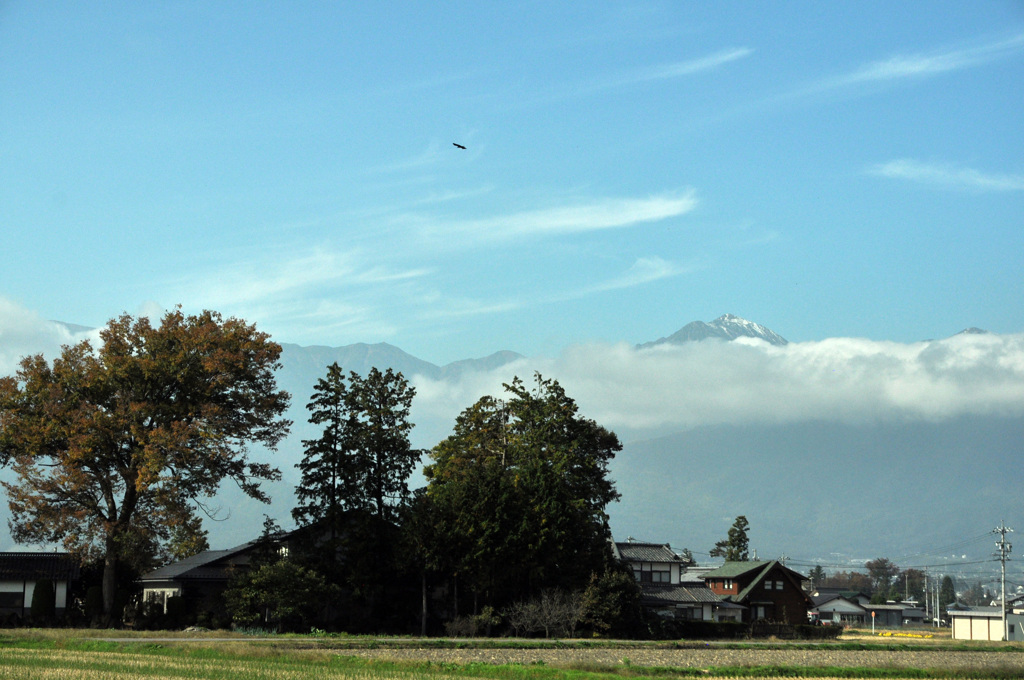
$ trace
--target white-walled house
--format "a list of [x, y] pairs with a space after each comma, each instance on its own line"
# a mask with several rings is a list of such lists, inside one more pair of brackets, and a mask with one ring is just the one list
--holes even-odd
[[68, 553], [49, 552], [2, 552], [0, 556], [0, 617], [15, 617], [20, 620], [26, 619], [30, 612], [33, 594], [38, 583], [45, 580], [51, 582], [55, 590], [55, 611], [57, 618], [62, 618], [69, 605], [69, 586], [79, 579], [80, 571], [78, 561]]
[[811, 598], [814, 604], [809, 611], [811, 618], [826, 624], [837, 625], [863, 625], [869, 615], [863, 606], [856, 601], [840, 595], [829, 593], [822, 595], [811, 594]]

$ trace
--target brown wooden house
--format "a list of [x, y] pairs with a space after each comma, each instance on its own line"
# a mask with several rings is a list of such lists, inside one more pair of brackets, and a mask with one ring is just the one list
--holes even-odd
[[801, 585], [808, 578], [788, 568], [780, 561], [766, 561], [727, 562], [722, 566], [705, 573], [703, 577], [708, 587], [723, 600], [746, 607], [743, 616], [743, 622], [763, 620], [793, 624], [808, 623], [807, 611], [814, 604]]

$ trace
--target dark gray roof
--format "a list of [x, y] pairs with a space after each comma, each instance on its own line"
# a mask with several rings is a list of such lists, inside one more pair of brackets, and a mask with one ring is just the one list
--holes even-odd
[[814, 606], [819, 606], [835, 600], [841, 600], [857, 606], [861, 606], [854, 600], [850, 600], [843, 596], [835, 593], [828, 593], [820, 594], [810, 593], [809, 595]]
[[0, 556], [0, 581], [50, 579], [52, 581], [73, 581], [79, 578], [80, 569], [78, 560], [68, 553], [18, 552], [2, 552]]
[[618, 554], [624, 560], [634, 562], [685, 562], [683, 558], [672, 550], [668, 544], [659, 544], [628, 541], [615, 543]]
[[951, 616], [963, 616], [989, 618], [990, 617], [999, 618], [1003, 615], [999, 606], [976, 606], [972, 607], [966, 607], [956, 610], [950, 609], [946, 612]]
[[680, 583], [687, 585], [691, 585], [696, 584], [705, 585], [704, 575], [714, 569], [711, 567], [706, 567], [688, 566], [680, 575]]
[[138, 581], [145, 582], [183, 580], [205, 580], [226, 578], [226, 560], [249, 550], [254, 546], [253, 541], [227, 550], [208, 550], [182, 560], [165, 565], [142, 576]]
[[705, 574], [705, 578], [736, 578], [749, 572], [756, 570], [761, 570], [774, 563], [771, 561], [752, 561], [729, 561]]
[[642, 601], [646, 604], [651, 605], [719, 603], [721, 599], [707, 587], [699, 586], [669, 585], [663, 586], [645, 585], [642, 591]]

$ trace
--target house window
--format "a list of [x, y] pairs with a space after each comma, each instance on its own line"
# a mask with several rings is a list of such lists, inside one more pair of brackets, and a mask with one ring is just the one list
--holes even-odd
[[775, 589], [778, 590], [783, 590], [783, 581], [776, 581]]
[[772, 588], [772, 582], [770, 581], [765, 581], [765, 589], [767, 590], [771, 590]]
[[732, 579], [724, 579], [722, 582], [722, 588], [728, 590], [732, 588], [733, 584]]
[[651, 572], [652, 582], [659, 583], [669, 583], [671, 580], [671, 575], [669, 571], [655, 571]]

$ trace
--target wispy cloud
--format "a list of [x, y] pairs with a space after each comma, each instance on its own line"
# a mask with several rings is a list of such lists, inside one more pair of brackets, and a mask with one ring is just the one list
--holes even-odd
[[535, 92], [531, 91], [527, 97], [517, 97], [514, 105], [533, 105], [577, 97], [583, 97], [618, 89], [628, 88], [634, 86], [674, 80], [696, 75], [713, 70], [744, 58], [754, 53], [753, 48], [743, 47], [724, 49], [708, 55], [692, 59], [641, 66], [635, 68], [615, 70], [584, 80], [559, 83], [555, 86]]
[[197, 281], [193, 286], [192, 295], [210, 300], [213, 304], [230, 306], [241, 302], [282, 298], [294, 298], [303, 293], [329, 288], [362, 286], [415, 279], [430, 273], [428, 268], [393, 270], [381, 265], [368, 266], [358, 251], [339, 252], [321, 246], [307, 252], [289, 257], [282, 257], [276, 252], [273, 257], [259, 261], [245, 261], [218, 271], [215, 280]]
[[370, 169], [369, 173], [389, 173], [419, 170], [436, 165], [443, 158], [442, 153], [449, 148], [437, 141], [432, 141], [423, 149], [411, 156], [376, 166]]
[[973, 168], [959, 167], [949, 164], [927, 163], [911, 159], [899, 159], [872, 166], [867, 170], [871, 174], [890, 178], [906, 180], [939, 187], [981, 191], [1024, 191], [1024, 174], [1000, 174], [986, 173]]
[[421, 319], [434, 320], [453, 319], [498, 314], [516, 310], [529, 306], [532, 302], [522, 299], [506, 299], [494, 301], [486, 301], [457, 296], [434, 296], [434, 299], [417, 311], [417, 317]]
[[754, 50], [746, 47], [738, 47], [724, 50], [702, 57], [689, 60], [660, 64], [612, 74], [606, 77], [583, 83], [575, 87], [569, 86], [563, 90], [573, 94], [587, 94], [605, 90], [652, 82], [676, 79], [701, 73], [741, 59], [753, 54]]
[[551, 293], [531, 298], [511, 298], [494, 301], [475, 300], [462, 297], [436, 296], [430, 300], [423, 299], [419, 318], [430, 319], [456, 318], [497, 314], [534, 306], [581, 299], [598, 293], [635, 287], [687, 273], [690, 269], [655, 256], [637, 259], [631, 267], [621, 274], [596, 284], [575, 289]]
[[580, 291], [579, 297], [600, 292], [625, 289], [640, 286], [660, 280], [677, 276], [692, 270], [656, 256], [640, 258], [625, 272], [619, 276]]
[[422, 235], [430, 240], [439, 239], [452, 244], [451, 238], [458, 238], [461, 245], [477, 243], [494, 242], [634, 227], [682, 215], [694, 209], [698, 203], [694, 193], [691, 189], [678, 194], [668, 194], [639, 198], [617, 198], [601, 199], [569, 205], [521, 212], [477, 220], [437, 222], [422, 226]]
[[381, 297], [410, 285], [432, 273], [430, 268], [392, 268], [356, 249], [345, 251], [320, 246], [289, 255], [278, 248], [258, 258], [245, 258], [228, 265], [220, 264], [215, 269], [190, 271], [184, 278], [166, 282], [162, 287], [165, 295], [172, 299], [189, 301], [189, 306], [217, 309], [227, 314], [260, 320], [261, 324], [294, 342], [321, 341], [339, 329], [349, 329], [354, 334], [362, 331], [368, 337], [382, 337], [395, 331], [395, 326], [381, 314]]
[[870, 87], [883, 87], [914, 80], [921, 80], [978, 66], [1024, 53], [1024, 34], [1018, 34], [1005, 39], [993, 40], [969, 47], [957, 47], [941, 49], [923, 53], [899, 54], [864, 64], [844, 73], [840, 73], [807, 83], [734, 109], [729, 115], [748, 115], [760, 111], [820, 97], [824, 95], [837, 96], [848, 96]]
[[937, 51], [930, 53], [899, 55], [867, 64], [840, 79], [839, 84], [848, 84], [866, 82], [890, 81], [909, 78], [920, 78], [958, 70], [975, 66], [1010, 56], [1024, 50], [1024, 34], [1019, 34], [1008, 39], [991, 42], [974, 47]]

